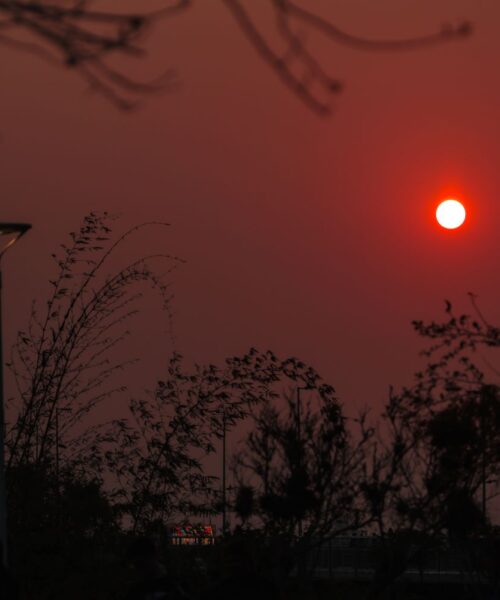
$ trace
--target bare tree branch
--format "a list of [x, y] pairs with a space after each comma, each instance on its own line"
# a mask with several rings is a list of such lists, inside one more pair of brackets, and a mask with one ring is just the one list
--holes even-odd
[[281, 42], [285, 42], [286, 50], [284, 55], [273, 49], [273, 43], [267, 40], [247, 8], [250, 3], [243, 0], [223, 0], [235, 18], [239, 26], [261, 56], [276, 72], [280, 78], [310, 109], [321, 115], [330, 115], [332, 101], [343, 87], [338, 79], [327, 74], [321, 59], [313, 54], [304, 37], [297, 34], [297, 26], [306, 27], [308, 31], [321, 34], [333, 42], [361, 50], [378, 51], [392, 51], [411, 50], [465, 37], [472, 32], [472, 25], [468, 22], [463, 22], [455, 27], [445, 25], [438, 32], [414, 38], [391, 40], [373, 40], [353, 35], [344, 31], [329, 20], [300, 6], [292, 0], [268, 0], [273, 8], [277, 31]]
[[[177, 0], [167, 3], [160, 9], [148, 12], [128, 13], [98, 11], [90, 9], [90, 0], [81, 0], [77, 2], [62, 2], [42, 0], [27, 1], [19, 0], [0, 0], [0, 44], [35, 54], [53, 62], [62, 63], [75, 70], [89, 83], [91, 88], [102, 94], [121, 109], [134, 108], [142, 95], [170, 88], [175, 82], [175, 75], [172, 69], [166, 70], [162, 76], [151, 82], [139, 82], [109, 65], [108, 58], [117, 55], [141, 59], [146, 53], [139, 43], [143, 35], [154, 21], [179, 13], [191, 4], [190, 0]], [[33, 42], [25, 39], [27, 33]]]
[[[153, 82], [140, 82], [113, 67], [107, 60], [112, 57], [144, 58], [146, 54], [141, 42], [149, 27], [159, 19], [176, 15], [191, 6], [191, 0], [166, 0], [161, 9], [149, 11], [141, 9], [136, 13], [92, 10], [90, 0], [0, 0], [0, 43], [63, 63], [77, 71], [89, 84], [92, 89], [100, 93], [121, 109], [133, 108], [144, 94], [170, 88], [175, 82], [174, 72], [170, 69]], [[323, 59], [312, 50], [306, 36], [299, 33], [299, 28], [317, 37], [322, 36], [334, 43], [369, 51], [396, 51], [416, 49], [462, 38], [471, 33], [472, 27], [468, 21], [455, 26], [445, 25], [437, 32], [407, 39], [377, 40], [356, 36], [344, 31], [333, 22], [293, 0], [265, 0], [272, 11], [277, 38], [270, 40], [250, 11], [251, 1], [239, 0], [222, 0], [243, 32], [263, 59], [273, 68], [283, 82], [312, 110], [321, 115], [330, 114], [332, 102], [342, 87], [338, 79], [328, 74]], [[284, 44], [285, 52], [274, 48]], [[25, 39], [26, 34], [34, 38], [34, 42]]]

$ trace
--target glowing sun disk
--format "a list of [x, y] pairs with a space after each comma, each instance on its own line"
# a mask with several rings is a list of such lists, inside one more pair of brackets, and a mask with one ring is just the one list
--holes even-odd
[[440, 203], [436, 211], [436, 218], [438, 222], [443, 228], [450, 229], [455, 229], [461, 226], [465, 220], [466, 214], [465, 207], [458, 201], [451, 198]]

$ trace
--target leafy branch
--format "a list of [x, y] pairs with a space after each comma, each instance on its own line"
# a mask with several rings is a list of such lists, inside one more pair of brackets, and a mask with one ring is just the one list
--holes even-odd
[[[128, 230], [115, 241], [111, 240], [110, 215], [92, 213], [86, 217], [80, 230], [70, 234], [71, 244], [62, 244], [60, 253], [52, 255], [58, 269], [56, 278], [50, 281], [52, 291], [43, 313], [33, 304], [29, 325], [26, 331], [20, 331], [12, 351], [10, 366], [16, 382], [18, 397], [11, 401], [12, 425], [7, 433], [8, 467], [34, 462], [39, 465], [50, 460], [56, 442], [55, 437], [56, 422], [62, 439], [100, 403], [125, 387], [113, 383], [114, 375], [134, 361], [133, 357], [122, 361], [112, 358], [114, 350], [130, 335], [126, 325], [138, 311], [136, 304], [142, 294], [136, 290], [137, 285], [147, 283], [160, 293], [163, 309], [169, 313], [170, 297], [169, 286], [157, 275], [153, 264], [159, 260], [168, 262], [168, 274], [174, 269], [180, 260], [175, 257], [160, 254], [141, 257], [111, 275], [103, 276], [102, 272], [118, 248], [140, 229], [150, 226], [167, 227], [167, 223], [146, 223]], [[63, 415], [59, 424], [59, 412]]]

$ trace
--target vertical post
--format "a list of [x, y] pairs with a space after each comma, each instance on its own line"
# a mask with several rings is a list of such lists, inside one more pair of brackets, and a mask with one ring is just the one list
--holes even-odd
[[56, 488], [57, 486], [56, 493], [57, 497], [59, 497], [59, 410], [56, 405], [55, 412], [55, 458], [56, 480]]
[[360, 548], [359, 544], [355, 544], [354, 549], [354, 577], [357, 582], [358, 579], [358, 575], [359, 555]]
[[329, 578], [331, 581], [333, 574], [333, 563], [332, 542], [331, 537], [328, 541], [328, 570]]
[[35, 462], [38, 462], [39, 452], [39, 428], [38, 421], [36, 421], [35, 438]]
[[59, 467], [59, 410], [57, 406], [55, 408], [55, 466], [56, 488], [56, 505], [55, 522], [57, 539], [58, 539], [60, 543], [61, 536], [61, 505], [60, 490]]
[[[7, 566], [8, 547], [7, 542], [7, 514], [5, 458], [5, 439], [6, 435], [5, 420], [4, 395], [3, 366], [3, 353], [2, 308], [1, 304], [2, 282], [1, 263], [0, 265], [0, 550], [1, 554], [0, 559], [3, 566]], [[0, 262], [5, 251], [30, 229], [31, 225], [24, 223], [0, 223], [0, 236], [7, 235], [11, 238], [0, 250]]]
[[297, 389], [297, 440], [300, 446], [301, 436], [301, 397], [300, 393], [303, 388], [299, 387]]
[[482, 509], [483, 517], [486, 521], [487, 514], [486, 509], [487, 509], [486, 504], [486, 438], [485, 415], [487, 397], [488, 391], [487, 387], [483, 385], [481, 389], [480, 398], [480, 422], [481, 432], [482, 454], [482, 480], [481, 484], [482, 492]]
[[[301, 464], [301, 410], [301, 397], [300, 393], [303, 388], [299, 386], [297, 389], [297, 437], [298, 459], [298, 466], [300, 472]], [[302, 519], [299, 519], [298, 526], [298, 535], [301, 539], [303, 532]]]
[[226, 497], [226, 413], [224, 407], [223, 414], [223, 426], [222, 449], [222, 533], [225, 537], [227, 530], [227, 520]]
[[2, 291], [2, 275], [0, 266], [0, 541], [2, 554], [1, 558], [3, 566], [7, 566], [7, 522], [6, 513], [7, 509], [6, 494], [5, 454], [4, 456], [5, 432], [4, 395], [3, 368], [3, 348], [2, 344], [3, 340], [2, 319], [2, 305], [1, 301]]

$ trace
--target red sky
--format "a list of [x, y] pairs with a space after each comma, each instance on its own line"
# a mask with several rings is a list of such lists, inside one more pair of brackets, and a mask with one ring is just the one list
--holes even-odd
[[[248, 43], [221, 1], [198, 0], [190, 10], [153, 30], [147, 44], [151, 57], [134, 69], [147, 77], [170, 65], [178, 70], [182, 84], [177, 91], [148, 99], [140, 111], [123, 115], [96, 94], [87, 94], [85, 84], [71, 72], [2, 47], [0, 55], [0, 164], [2, 220], [29, 221], [34, 229], [4, 260], [6, 344], [12, 343], [14, 331], [26, 324], [31, 297], [43, 297], [51, 271], [50, 252], [90, 209], [122, 212], [122, 227], [148, 220], [167, 220], [173, 225], [168, 235], [153, 234], [147, 244], [183, 257], [187, 262], [174, 277], [176, 324], [179, 348], [190, 360], [215, 362], [252, 346], [298, 357], [313, 365], [335, 388], [348, 409], [367, 404], [380, 408], [390, 384], [410, 383], [421, 345], [409, 326], [413, 318], [441, 318], [445, 297], [467, 309], [467, 291], [475, 292], [486, 315], [499, 323], [499, 290], [500, 76], [498, 71], [500, 6], [496, 0], [308, 0], [346, 30], [371, 37], [404, 37], [436, 31], [443, 22], [469, 18], [476, 26], [472, 38], [418, 51], [395, 53], [368, 53], [321, 42], [324, 64], [346, 84], [332, 117], [323, 119], [308, 111], [281, 83]], [[152, 386], [170, 349], [149, 309], [133, 348], [143, 350], [143, 387]], [[447, 234], [433, 224], [432, 211], [437, 199], [455, 194], [465, 201], [470, 217], [464, 230]]]

